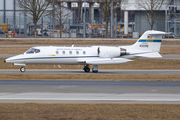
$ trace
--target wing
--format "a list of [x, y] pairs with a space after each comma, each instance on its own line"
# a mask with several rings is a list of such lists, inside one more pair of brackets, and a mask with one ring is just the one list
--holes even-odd
[[79, 58], [78, 63], [90, 64], [93, 65], [97, 65], [112, 64], [120, 64], [132, 61], [132, 60], [124, 58], [92, 58], [94, 59], [90, 58], [92, 59], [80, 59]]

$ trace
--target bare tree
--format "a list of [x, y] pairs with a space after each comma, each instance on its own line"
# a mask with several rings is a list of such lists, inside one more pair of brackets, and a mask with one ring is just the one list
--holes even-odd
[[83, 0], [79, 0], [77, 1], [78, 5], [77, 15], [78, 17], [78, 22], [81, 22], [82, 20], [82, 3], [85, 1]]
[[105, 20], [106, 24], [106, 37], [108, 37], [108, 24], [111, 13], [111, 4], [113, 0], [104, 0], [104, 2], [100, 3], [100, 7], [102, 14], [102, 18]]
[[164, 18], [166, 16], [162, 17], [158, 17], [158, 11], [162, 9], [163, 5], [167, 4], [166, 3], [166, 0], [143, 0], [139, 1], [141, 0], [136, 0], [136, 6], [137, 8], [146, 12], [145, 17], [149, 24], [151, 28], [152, 31], [154, 25], [156, 22], [157, 21], [160, 19]]
[[55, 20], [59, 22], [60, 26], [60, 37], [62, 37], [62, 30], [63, 24], [67, 23], [67, 22], [70, 17], [71, 15], [72, 17], [72, 10], [71, 12], [68, 8], [67, 10], [66, 3], [62, 1], [65, 1], [63, 0], [54, 0], [55, 4], [54, 8], [55, 16]]
[[46, 16], [50, 13], [46, 12], [47, 8], [49, 8], [51, 3], [51, 0], [17, 0], [17, 4], [16, 4], [20, 9], [25, 10], [27, 11], [27, 15], [29, 15], [30, 19], [31, 17], [34, 23], [34, 37], [36, 37], [36, 31], [37, 23], [41, 17]]
[[82, 22], [82, 5], [84, 2], [84, 0], [75, 0], [76, 2], [77, 3], [72, 5], [74, 5], [73, 8], [73, 9], [76, 14], [73, 14], [77, 16], [74, 16], [73, 20], [74, 18], [77, 24], [78, 23]]
[[124, 8], [127, 4], [128, 3], [127, 0], [103, 0], [103, 3], [102, 0], [99, 0], [100, 4], [100, 8], [102, 13], [102, 15], [101, 15], [104, 20], [105, 20], [106, 24], [106, 37], [108, 37], [108, 22], [110, 21], [111, 11], [111, 4], [112, 2], [114, 7], [113, 8], [113, 13], [117, 13], [120, 18], [121, 16], [121, 10], [123, 6]]

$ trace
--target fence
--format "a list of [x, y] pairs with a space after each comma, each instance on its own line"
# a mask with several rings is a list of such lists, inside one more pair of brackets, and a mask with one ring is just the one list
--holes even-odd
[[[6, 19], [6, 27], [7, 27], [5, 31], [4, 32], [3, 27], [0, 23], [0, 26], [1, 36], [5, 37], [5, 32], [7, 35], [8, 31], [16, 32], [17, 33], [17, 37], [34, 37], [34, 26], [33, 22], [31, 18], [25, 18], [22, 13], [16, 13], [16, 17], [11, 16], [7, 16]], [[141, 21], [143, 22], [134, 21], [136, 22], [129, 22], [128, 33], [126, 36], [124, 33], [124, 23], [118, 22], [115, 28], [115, 24], [114, 26], [113, 33], [113, 37], [122, 38], [132, 38], [134, 34], [135, 39], [136, 38], [137, 38], [145, 31], [150, 29], [150, 27], [146, 21]], [[52, 19], [54, 18], [50, 17], [43, 17], [38, 21], [37, 25], [37, 29], [36, 31], [37, 37], [60, 37], [60, 26], [58, 22]], [[63, 25], [62, 30], [62, 37], [83, 37], [83, 21], [72, 18], [72, 19], [67, 20]], [[92, 21], [88, 21], [90, 20], [86, 19], [85, 30], [85, 37], [91, 37], [89, 38], [100, 37], [106, 37], [106, 24], [105, 22], [101, 22], [98, 20]], [[175, 37], [180, 38], [180, 25], [178, 22], [176, 25], [176, 36], [173, 35], [169, 36], [165, 36], [168, 37]], [[164, 27], [163, 29], [164, 24], [157, 23], [154, 25], [154, 29], [164, 31]], [[109, 21], [108, 28], [108, 32], [107, 36], [111, 38], [110, 31], [110, 23]], [[170, 29], [169, 32], [174, 32], [174, 28], [172, 24]], [[15, 33], [14, 36], [15, 38]]]
[[[14, 18], [11, 16], [7, 16], [5, 25], [7, 26], [6, 30], [0, 30], [3, 34], [8, 33], [8, 31], [16, 32], [17, 33], [17, 37], [33, 37], [34, 35], [34, 24], [31, 18], [23, 18], [25, 17], [21, 14], [17, 14], [14, 22]], [[60, 26], [58, 22], [49, 17], [45, 17], [41, 19], [40, 19], [37, 24], [37, 29], [36, 31], [37, 37], [60, 37]], [[74, 19], [70, 19], [64, 23], [62, 27], [62, 37], [79, 37], [79, 38], [83, 37], [83, 21], [81, 20]], [[85, 24], [85, 36], [94, 38], [95, 37], [106, 37], [106, 24], [104, 22], [94, 21], [93, 22], [86, 20], [87, 21]], [[114, 33], [113, 37], [132, 37], [132, 30], [130, 30], [128, 35], [124, 35], [123, 28], [124, 25], [120, 23], [118, 23], [116, 28], [116, 30], [114, 26], [113, 35]], [[110, 37], [110, 22], [108, 25], [108, 34], [107, 36]]]

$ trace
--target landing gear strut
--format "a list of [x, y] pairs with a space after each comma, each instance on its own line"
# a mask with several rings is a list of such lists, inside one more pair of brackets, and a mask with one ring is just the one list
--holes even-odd
[[22, 72], [25, 72], [26, 70], [24, 66], [20, 68], [21, 73]]
[[92, 73], [93, 71], [93, 73], [97, 73], [98, 71], [98, 65], [93, 65]]
[[90, 70], [89, 65], [84, 65], [84, 69], [83, 67], [84, 72], [90, 72]]

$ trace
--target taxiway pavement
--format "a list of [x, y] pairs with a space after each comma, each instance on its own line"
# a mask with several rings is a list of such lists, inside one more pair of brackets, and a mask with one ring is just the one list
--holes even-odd
[[[26, 70], [26, 72], [22, 73], [25, 74], [113, 74], [111, 75], [116, 74], [128, 74], [135, 75], [139, 74], [156, 75], [180, 75], [180, 70], [99, 70], [98, 73], [93, 73], [91, 72], [87, 73], [82, 70], [36, 70], [38, 69], [34, 70], [30, 69], [32, 70]], [[1, 69], [0, 72], [1, 73], [7, 74], [6, 73], [22, 74], [19, 70], [5, 70]]]
[[180, 82], [158, 82], [132, 81], [49, 81], [29, 81], [31, 80], [25, 81], [17, 81], [11, 80], [13, 81], [0, 80], [0, 103], [21, 103], [21, 102], [25, 103], [29, 102], [50, 103], [153, 103], [180, 104]]

